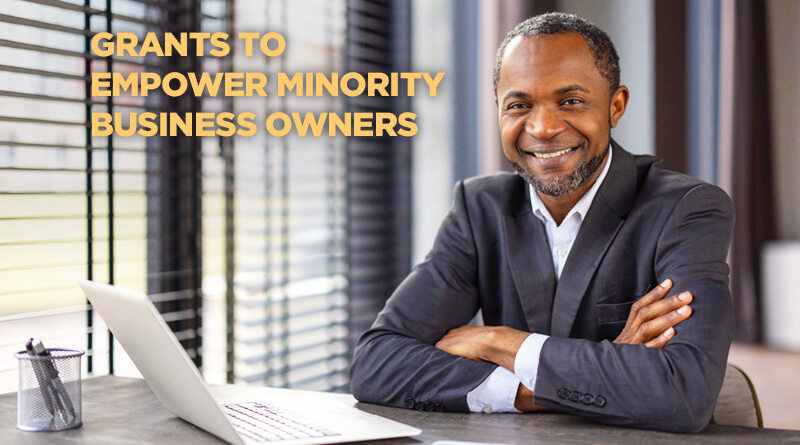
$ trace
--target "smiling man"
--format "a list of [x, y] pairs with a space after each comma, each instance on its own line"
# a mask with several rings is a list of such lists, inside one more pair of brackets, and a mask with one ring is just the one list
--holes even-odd
[[[443, 222], [431, 252], [398, 287], [371, 328], [359, 340], [351, 370], [351, 388], [358, 400], [424, 410], [503, 412], [554, 410], [617, 425], [682, 432], [698, 432], [710, 421], [723, 378], [733, 328], [726, 259], [733, 222], [731, 199], [719, 188], [671, 170], [657, 157], [631, 155], [610, 138], [610, 131], [622, 118], [630, 95], [626, 86], [620, 86], [618, 56], [608, 36], [593, 24], [573, 15], [549, 12], [517, 24], [499, 47], [493, 76], [503, 151], [518, 174], [501, 173], [457, 183], [453, 207]], [[467, 325], [480, 309], [485, 326]]]

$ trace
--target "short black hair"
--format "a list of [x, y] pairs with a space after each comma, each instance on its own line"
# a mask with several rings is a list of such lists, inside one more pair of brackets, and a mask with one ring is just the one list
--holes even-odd
[[569, 32], [578, 32], [586, 42], [595, 60], [595, 65], [602, 76], [607, 79], [610, 87], [610, 95], [614, 93], [620, 85], [620, 77], [619, 58], [613, 44], [607, 34], [596, 25], [576, 15], [558, 12], [550, 12], [528, 18], [515, 26], [506, 36], [498, 48], [492, 75], [492, 82], [495, 93], [500, 76], [500, 71], [505, 50], [509, 43], [518, 36], [528, 37], [540, 35], [551, 35]]

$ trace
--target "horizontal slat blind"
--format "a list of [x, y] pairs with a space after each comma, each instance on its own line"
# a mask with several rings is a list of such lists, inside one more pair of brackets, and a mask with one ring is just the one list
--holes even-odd
[[[410, 245], [408, 175], [409, 171], [408, 142], [402, 137], [349, 137], [347, 144], [347, 207], [349, 310], [350, 346], [354, 345], [358, 338], [372, 323], [385, 301], [408, 270]], [[375, 71], [408, 71], [403, 54], [408, 50], [398, 45], [398, 33], [408, 28], [402, 17], [407, 12], [408, 1], [348, 0], [346, 56], [347, 70], [365, 73]], [[392, 111], [398, 114], [411, 109], [401, 90], [399, 97], [356, 97], [348, 101], [348, 112], [373, 112]]]
[[[215, 383], [226, 383], [232, 380], [232, 328], [233, 324], [229, 317], [232, 313], [233, 271], [233, 232], [233, 140], [223, 138], [205, 137], [201, 141], [202, 157], [202, 250], [202, 338], [203, 374], [207, 381]], [[205, 0], [201, 3], [202, 29], [206, 32], [225, 32], [233, 36], [232, 8], [233, 0]], [[201, 72], [232, 72], [233, 56], [222, 58], [206, 57], [201, 59]], [[232, 98], [208, 97], [202, 100], [202, 111], [219, 113], [233, 109]]]
[[[345, 233], [345, 174], [343, 137], [298, 137], [295, 133], [279, 139], [260, 130], [256, 136], [236, 139], [236, 233], [235, 378], [239, 382], [299, 388], [333, 390], [345, 387], [347, 380], [347, 339]], [[345, 1], [313, 0], [300, 2], [281, 0], [259, 0], [238, 4], [236, 29], [262, 32], [275, 31], [283, 33], [287, 42], [286, 51], [279, 57], [268, 60], [262, 57], [243, 57], [243, 48], [237, 48], [236, 71], [260, 71], [275, 79], [276, 72], [342, 72], [345, 19]], [[342, 99], [327, 97], [279, 97], [275, 95], [264, 98], [236, 98], [236, 111], [254, 111], [258, 117], [276, 111], [301, 112], [343, 111]]]
[[[105, 9], [95, 9], [96, 15], [87, 15], [81, 7], [61, 2], [25, 2], [4, 0], [0, 22], [0, 106], [3, 111], [0, 117], [0, 261], [0, 278], [5, 283], [0, 298], [0, 383], [4, 389], [15, 389], [14, 379], [10, 378], [16, 366], [11, 352], [22, 349], [25, 337], [40, 336], [51, 346], [64, 345], [85, 348], [93, 371], [108, 370], [111, 362], [106, 328], [100, 323], [92, 323], [84, 298], [76, 284], [78, 279], [90, 277], [103, 281], [108, 281], [114, 260], [128, 262], [134, 276], [140, 262], [136, 254], [136, 239], [140, 236], [135, 205], [129, 206], [120, 219], [117, 234], [112, 233], [109, 178], [113, 177], [108, 167], [109, 141], [89, 139], [85, 123], [92, 103], [105, 108], [104, 102], [87, 100], [87, 74], [91, 69], [107, 70], [106, 61], [86, 57], [86, 38], [92, 35], [90, 30], [105, 30], [109, 24], [105, 18]], [[110, 256], [115, 243], [132, 244], [131, 255], [123, 259]], [[118, 178], [124, 188], [134, 178], [123, 176]]]
[[[402, 219], [397, 211], [405, 198], [396, 192], [405, 167], [398, 162], [397, 143], [386, 138], [269, 137], [263, 129], [250, 138], [196, 138], [88, 137], [90, 112], [193, 111], [254, 111], [259, 118], [275, 111], [300, 112], [395, 111], [398, 102], [385, 98], [278, 97], [212, 98], [115, 97], [111, 100], [89, 97], [88, 83], [90, 71], [217, 71], [298, 72], [390, 71], [394, 66], [394, 1], [262, 0], [235, 3], [231, 0], [113, 0], [0, 0], [0, 273], [5, 285], [0, 292], [0, 390], [12, 390], [15, 365], [11, 354], [29, 335], [42, 335], [47, 344], [88, 348], [92, 373], [131, 372], [132, 366], [120, 348], [113, 348], [103, 322], [90, 310], [75, 283], [83, 277], [146, 291], [209, 380], [328, 390], [345, 390], [350, 349], [356, 336], [369, 324], [396, 282], [403, 255]], [[88, 52], [88, 38], [100, 31], [143, 33], [184, 30], [281, 32], [287, 37], [287, 51], [279, 58], [242, 57], [243, 49], [237, 45], [234, 59], [95, 57]]]
[[[89, 137], [87, 124], [91, 112], [137, 112], [163, 109], [170, 104], [160, 98], [118, 97], [111, 99], [89, 97], [88, 74], [92, 71], [116, 71], [129, 72], [177, 70], [166, 58], [98, 57], [88, 52], [88, 38], [101, 31], [144, 33], [151, 31], [160, 33], [178, 25], [193, 26], [193, 30], [223, 28], [226, 3], [222, 0], [199, 2], [72, 0], [0, 0], [0, 111], [0, 148], [0, 278], [5, 284], [0, 291], [0, 391], [15, 389], [13, 352], [21, 348], [26, 337], [39, 334], [48, 345], [87, 348], [91, 373], [135, 372], [126, 355], [110, 345], [108, 332], [101, 319], [93, 314], [76, 284], [79, 279], [88, 278], [149, 292], [192, 357], [200, 358], [199, 338], [202, 316], [200, 251], [190, 252], [190, 266], [153, 261], [164, 248], [176, 246], [175, 240], [188, 235], [198, 249], [206, 245], [194, 241], [202, 226], [202, 187], [201, 166], [206, 164], [203, 176], [208, 177], [208, 206], [218, 209], [224, 171], [217, 139], [195, 139], [196, 145], [177, 150], [179, 140], [135, 137]], [[173, 159], [176, 154], [195, 158], [192, 169], [173, 172], [193, 180], [188, 187], [173, 190], [165, 187], [165, 159]], [[212, 248], [206, 258], [211, 271], [209, 299], [221, 288], [224, 306], [225, 283], [219, 284], [221, 262], [227, 260]], [[209, 216], [210, 231], [203, 233], [212, 247], [227, 233]], [[189, 234], [166, 230], [176, 217], [195, 231]], [[216, 345], [225, 355], [225, 326], [212, 325], [218, 334]], [[187, 209], [159, 206], [166, 201], [194, 203]], [[224, 376], [226, 366], [222, 358], [215, 369]]]

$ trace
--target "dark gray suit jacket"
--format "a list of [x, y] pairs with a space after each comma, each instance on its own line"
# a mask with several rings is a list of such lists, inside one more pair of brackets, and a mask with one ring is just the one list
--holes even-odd
[[[724, 377], [733, 321], [726, 260], [734, 216], [730, 199], [720, 188], [668, 169], [661, 159], [651, 156], [634, 156], [613, 142], [612, 165], [582, 224], [558, 282], [543, 223], [532, 214], [527, 184], [518, 175], [505, 173], [471, 179], [456, 185], [453, 206], [443, 223], [430, 253], [397, 288], [370, 329], [359, 339], [351, 368], [351, 388], [355, 398], [366, 402], [428, 410], [467, 411], [466, 395], [493, 371], [497, 365], [452, 356], [432, 347], [448, 330], [469, 323], [480, 308], [485, 325], [499, 325], [550, 335], [541, 352], [534, 397], [535, 403], [610, 424], [680, 432], [700, 431], [709, 421]], [[689, 289], [694, 294], [691, 317], [676, 327], [676, 335], [663, 350], [611, 343], [624, 327], [633, 302], [667, 277], [675, 283], [670, 295]]]

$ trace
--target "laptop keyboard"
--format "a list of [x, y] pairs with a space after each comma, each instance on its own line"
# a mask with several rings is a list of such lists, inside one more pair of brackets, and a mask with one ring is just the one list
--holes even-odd
[[237, 431], [242, 435], [257, 441], [277, 441], [339, 435], [339, 433], [324, 428], [283, 409], [267, 404], [259, 402], [228, 404], [222, 406], [223, 410]]

